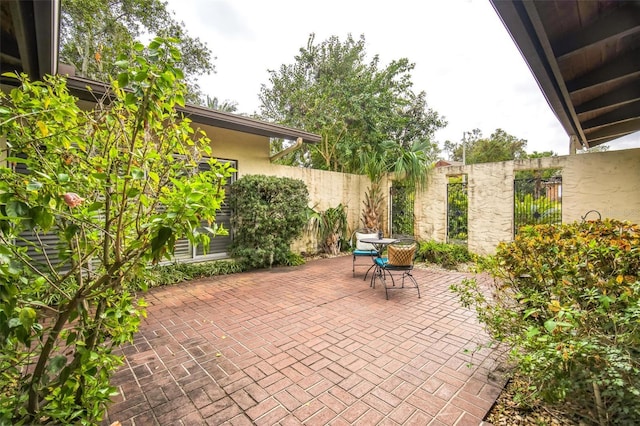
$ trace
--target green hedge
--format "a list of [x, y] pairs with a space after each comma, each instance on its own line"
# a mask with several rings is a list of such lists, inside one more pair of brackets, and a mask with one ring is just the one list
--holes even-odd
[[155, 266], [150, 269], [149, 274], [145, 277], [145, 281], [137, 283], [139, 287], [146, 287], [150, 288], [171, 285], [199, 278], [237, 273], [243, 271], [242, 266], [237, 262], [231, 259], [220, 260], [197, 263], [176, 263], [160, 265]]
[[442, 243], [434, 241], [422, 241], [419, 245], [416, 260], [440, 265], [445, 268], [450, 269], [455, 269], [459, 264], [468, 262], [472, 260], [472, 256], [465, 245]]
[[231, 219], [234, 235], [234, 240], [230, 248], [230, 255], [237, 259], [245, 268], [260, 268], [290, 264], [292, 260], [290, 245], [295, 238], [301, 235], [307, 222], [308, 190], [304, 182], [298, 179], [259, 175], [247, 175], [233, 183], [229, 195], [229, 202], [234, 212]]

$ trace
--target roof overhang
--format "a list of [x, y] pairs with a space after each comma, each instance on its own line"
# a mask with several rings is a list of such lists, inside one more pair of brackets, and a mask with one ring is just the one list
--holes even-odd
[[[27, 73], [32, 80], [38, 80], [47, 74], [56, 74], [58, 70], [58, 54], [60, 11], [60, 0], [1, 0], [0, 5], [1, 36], [0, 41], [0, 73], [11, 72]], [[319, 135], [243, 116], [191, 105], [179, 109], [179, 111], [196, 123], [268, 137], [295, 140], [301, 139], [307, 143], [317, 143], [322, 139]], [[102, 96], [110, 90], [107, 84], [70, 75], [67, 79], [69, 90], [80, 99], [95, 102], [96, 98]], [[0, 83], [15, 85], [18, 80], [0, 77]]]
[[[300, 138], [306, 143], [316, 143], [321, 141], [321, 136], [301, 130], [267, 122], [240, 115], [228, 113], [194, 105], [187, 105], [183, 107], [178, 107], [177, 110], [195, 123], [268, 137], [295, 140]], [[102, 97], [111, 90], [108, 85], [97, 81], [75, 76], [67, 76], [67, 86], [72, 94], [82, 100], [92, 102]]]
[[[27, 73], [33, 80], [40, 79], [46, 74], [53, 74], [57, 73], [60, 8], [60, 0], [45, 1], [39, 0], [1, 0], [0, 5], [0, 20], [1, 24], [0, 43], [0, 74], [7, 72]], [[0, 82], [15, 84], [15, 80], [0, 77]]]
[[495, 10], [504, 24], [528, 65], [548, 103], [569, 136], [575, 136], [584, 147], [592, 147], [640, 131], [640, 1], [584, 0], [490, 0]]

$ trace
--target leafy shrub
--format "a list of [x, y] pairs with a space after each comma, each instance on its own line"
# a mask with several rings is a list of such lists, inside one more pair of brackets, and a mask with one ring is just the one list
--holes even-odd
[[294, 253], [290, 252], [286, 259], [283, 263], [283, 265], [290, 266], [297, 266], [305, 264], [305, 261], [303, 256], [297, 253]]
[[465, 305], [474, 307], [494, 338], [512, 347], [511, 355], [521, 373], [531, 380], [531, 397], [553, 402], [566, 402], [588, 421], [601, 424], [636, 424], [640, 419], [640, 230], [639, 226], [612, 220], [561, 225], [542, 225], [523, 227], [513, 242], [499, 244], [496, 255], [484, 265], [496, 279], [491, 289], [492, 297], [488, 298], [473, 279], [453, 287]]
[[289, 178], [259, 175], [246, 175], [232, 184], [229, 196], [229, 202], [233, 209], [231, 224], [234, 230], [234, 240], [230, 248], [230, 254], [237, 259], [245, 268], [261, 268], [287, 264], [290, 254], [290, 244], [296, 237], [300, 236], [307, 220], [308, 191], [303, 181]]
[[242, 266], [236, 261], [229, 259], [197, 263], [176, 263], [153, 266], [144, 278], [146, 286], [150, 288], [175, 284], [186, 281], [199, 278], [238, 273], [243, 271]]
[[442, 243], [434, 241], [420, 241], [416, 259], [427, 262], [437, 264], [449, 269], [453, 269], [459, 264], [471, 261], [472, 257], [465, 245]]
[[170, 256], [178, 239], [187, 237], [192, 244], [209, 244], [209, 234], [201, 231], [203, 222], [216, 234], [215, 216], [225, 198], [222, 189], [232, 169], [209, 159], [209, 170], [197, 172], [197, 165], [211, 156], [211, 142], [202, 132], [195, 132], [188, 121], [175, 110], [184, 104], [185, 85], [176, 64], [181, 58], [175, 40], [154, 39], [147, 47], [137, 43], [114, 64], [122, 70], [104, 97], [89, 111], [80, 109], [61, 76], [47, 76], [42, 81], [30, 82], [26, 76], [14, 76], [17, 86], [8, 95], [0, 91], [0, 133], [4, 139], [0, 153], [0, 338], [0, 424], [99, 424], [115, 389], [109, 381], [122, 359], [111, 350], [132, 339], [144, 314], [144, 300], [136, 300], [134, 282], [147, 273], [148, 264]]
[[347, 221], [347, 216], [346, 207], [339, 203], [338, 206], [326, 209], [325, 211], [319, 211], [309, 208], [307, 209], [309, 217], [307, 225], [308, 229], [315, 233], [318, 239], [318, 243], [322, 250], [326, 253], [335, 255], [339, 253], [346, 235], [348, 226]]

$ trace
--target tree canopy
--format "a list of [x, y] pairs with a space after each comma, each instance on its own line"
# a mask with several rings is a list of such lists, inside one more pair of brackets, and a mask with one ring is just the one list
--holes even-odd
[[334, 35], [321, 43], [315, 43], [315, 34], [310, 34], [306, 47], [301, 48], [293, 64], [282, 65], [278, 71], [270, 70], [270, 85], [261, 85], [261, 118], [320, 134], [323, 138], [319, 144], [296, 151], [286, 163], [333, 171], [367, 174], [371, 181], [362, 213], [363, 226], [370, 229], [381, 229], [381, 209], [384, 193], [380, 185], [383, 176], [390, 172], [412, 186], [426, 182], [426, 173], [438, 151], [437, 145], [431, 139], [436, 130], [446, 125], [445, 120], [427, 106], [425, 92], [415, 93], [412, 89], [411, 72], [415, 65], [405, 58], [391, 61], [386, 67], [381, 65], [377, 54], [367, 63], [363, 34], [357, 41], [349, 34], [344, 42]]
[[414, 93], [412, 89], [411, 72], [415, 66], [405, 58], [392, 61], [383, 68], [377, 55], [367, 62], [363, 34], [357, 41], [350, 35], [342, 42], [336, 35], [316, 44], [315, 35], [310, 34], [306, 47], [301, 48], [293, 63], [281, 66], [278, 71], [270, 70], [269, 85], [262, 84], [260, 95], [261, 105], [260, 110], [261, 118], [320, 134], [323, 140], [315, 146], [297, 152], [295, 157], [289, 158], [289, 163], [333, 171], [352, 172], [362, 172], [365, 167], [364, 160], [374, 155], [381, 155], [390, 142], [402, 148], [409, 149], [416, 143], [420, 143], [430, 159], [437, 150], [437, 146], [430, 141], [434, 132], [446, 124], [443, 118], [427, 106], [425, 92]]
[[116, 75], [116, 59], [119, 54], [126, 53], [131, 43], [143, 37], [154, 36], [171, 37], [179, 40], [177, 47], [182, 58], [176, 66], [183, 71], [188, 87], [187, 101], [201, 103], [199, 89], [195, 79], [198, 75], [209, 74], [215, 71], [211, 52], [205, 43], [188, 35], [184, 23], [178, 22], [167, 8], [166, 3], [160, 0], [63, 0], [61, 8], [61, 36], [60, 57], [62, 61], [74, 65], [79, 76], [85, 77], [107, 82]]
[[526, 147], [528, 142], [524, 139], [520, 139], [510, 134], [499, 128], [488, 138], [484, 138], [480, 129], [475, 129], [469, 132], [465, 132], [462, 140], [458, 144], [447, 140], [444, 145], [444, 150], [448, 153], [451, 160], [456, 161], [463, 161], [463, 156], [466, 164], [472, 164], [492, 162], [496, 162], [527, 158]]

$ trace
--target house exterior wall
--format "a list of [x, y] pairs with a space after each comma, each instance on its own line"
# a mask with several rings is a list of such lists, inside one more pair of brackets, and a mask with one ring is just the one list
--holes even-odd
[[[212, 140], [212, 155], [217, 158], [234, 160], [238, 160], [238, 178], [247, 175], [260, 174], [270, 176], [288, 177], [302, 180], [306, 185], [309, 191], [309, 206], [318, 211], [322, 211], [341, 204], [347, 208], [348, 223], [350, 232], [359, 227], [361, 212], [364, 200], [364, 194], [369, 185], [369, 181], [366, 176], [272, 164], [269, 160], [269, 138], [210, 126], [200, 126]], [[317, 249], [317, 241], [311, 235], [306, 235], [294, 242], [292, 249], [298, 252], [314, 253]], [[385, 209], [384, 216], [388, 214]]]
[[209, 138], [211, 139], [212, 155], [218, 158], [238, 161], [238, 178], [248, 174], [269, 174], [264, 171], [269, 168], [269, 138], [267, 137], [214, 127], [201, 125], [200, 129], [204, 130]]
[[[513, 200], [514, 195], [513, 182], [516, 171], [555, 168], [562, 169], [562, 223], [580, 221], [589, 210], [597, 210], [603, 217], [640, 223], [640, 149], [626, 150], [504, 162], [434, 168], [431, 172], [427, 189], [416, 194], [416, 203], [415, 207], [417, 236], [422, 239], [431, 239], [442, 242], [446, 241], [447, 207], [447, 187], [448, 177], [466, 174], [468, 185], [468, 246], [471, 251], [483, 255], [493, 253], [499, 242], [512, 240], [514, 223]], [[590, 215], [587, 219], [595, 219], [598, 215]]]

